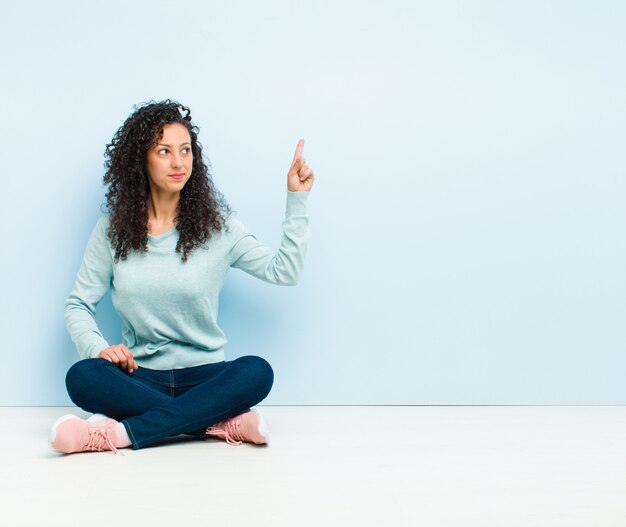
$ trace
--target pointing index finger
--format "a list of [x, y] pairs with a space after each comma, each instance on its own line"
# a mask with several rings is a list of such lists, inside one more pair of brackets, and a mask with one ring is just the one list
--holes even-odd
[[304, 139], [300, 139], [297, 146], [293, 161], [295, 163], [297, 159], [301, 156], [304, 145]]

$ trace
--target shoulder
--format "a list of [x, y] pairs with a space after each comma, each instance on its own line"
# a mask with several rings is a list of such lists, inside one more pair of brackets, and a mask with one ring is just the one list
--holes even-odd
[[110, 224], [110, 213], [103, 213], [98, 219], [93, 229], [94, 233], [102, 234], [107, 235]]
[[225, 217], [224, 227], [222, 230], [220, 239], [224, 249], [229, 251], [233, 249], [233, 247], [237, 246], [240, 241], [250, 236], [250, 233], [247, 228], [235, 214], [232, 213]]
[[103, 213], [99, 218], [96, 225], [107, 228], [110, 226], [110, 213]]
[[110, 214], [102, 214], [98, 219], [95, 224], [92, 228], [90, 236], [91, 243], [104, 244], [108, 239], [108, 233], [110, 225]]
[[110, 219], [108, 215], [101, 215], [98, 219], [93, 227], [87, 243], [86, 253], [88, 257], [102, 262], [106, 261], [105, 256], [111, 254], [111, 245], [108, 238], [108, 229]]
[[225, 237], [233, 237], [237, 238], [246, 233], [247, 229], [241, 221], [237, 217], [234, 212], [225, 217], [223, 233]]

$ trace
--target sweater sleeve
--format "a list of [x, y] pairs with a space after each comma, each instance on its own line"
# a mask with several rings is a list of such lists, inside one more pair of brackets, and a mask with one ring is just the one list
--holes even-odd
[[283, 232], [280, 246], [277, 252], [261, 242], [242, 225], [238, 220], [231, 218], [231, 224], [235, 230], [235, 242], [230, 252], [229, 259], [230, 266], [238, 268], [251, 275], [264, 281], [278, 285], [297, 285], [303, 268], [309, 234], [308, 219], [306, 208], [306, 203], [309, 193], [304, 191], [298, 192], [287, 191], [287, 195], [285, 219], [282, 224]]
[[64, 315], [66, 326], [79, 354], [82, 359], [97, 357], [102, 350], [110, 346], [101, 333], [95, 319], [96, 307], [110, 288], [112, 279], [112, 256], [106, 230], [108, 223], [108, 216], [102, 216], [93, 230], [88, 241], [82, 262], [75, 281], [74, 287], [65, 303]]

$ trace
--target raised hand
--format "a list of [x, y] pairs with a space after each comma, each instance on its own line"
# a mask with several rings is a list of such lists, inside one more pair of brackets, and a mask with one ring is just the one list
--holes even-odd
[[306, 163], [302, 153], [304, 145], [304, 139], [299, 140], [294, 156], [293, 161], [288, 173], [288, 190], [293, 192], [302, 191], [310, 192], [314, 179], [314, 174], [311, 168]]

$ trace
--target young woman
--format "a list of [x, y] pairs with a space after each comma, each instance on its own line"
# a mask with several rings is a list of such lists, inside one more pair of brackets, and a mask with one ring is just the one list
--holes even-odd
[[[179, 434], [223, 438], [230, 444], [267, 444], [268, 432], [263, 417], [255, 406], [267, 396], [273, 384], [273, 371], [267, 360], [251, 354], [226, 362], [223, 347], [227, 340], [217, 324], [219, 292], [229, 268], [234, 266], [264, 281], [280, 285], [296, 285], [302, 272], [309, 231], [306, 201], [315, 177], [302, 155], [304, 140], [299, 141], [287, 178], [286, 212], [280, 249], [275, 252], [258, 241], [234, 215], [213, 183], [188, 108], [174, 101], [144, 103], [130, 115], [106, 147], [105, 156], [108, 213], [101, 216], [92, 232], [74, 286], [65, 304], [65, 323], [81, 358], [67, 371], [66, 384], [70, 399], [83, 410], [94, 413], [87, 421], [69, 413], [53, 423], [48, 445], [62, 453], [110, 450], [116, 453], [122, 448], [140, 449]], [[96, 306], [110, 288], [114, 306], [122, 321], [123, 343], [111, 345], [103, 337], [95, 321]]]

